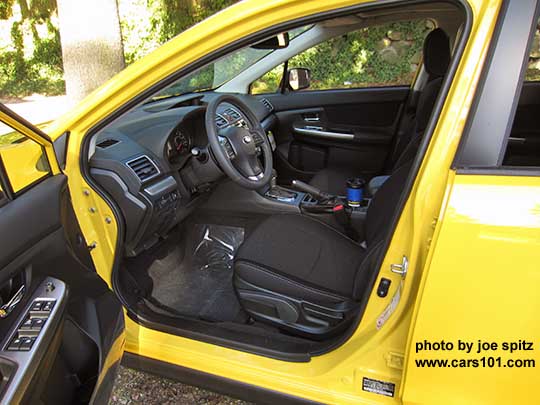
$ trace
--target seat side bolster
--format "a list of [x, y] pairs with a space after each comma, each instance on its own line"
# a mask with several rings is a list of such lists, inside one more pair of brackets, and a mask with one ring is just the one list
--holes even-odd
[[338, 293], [321, 289], [312, 285], [307, 284], [306, 281], [296, 281], [291, 276], [283, 274], [277, 270], [246, 260], [237, 260], [235, 263], [235, 275], [251, 284], [259, 286], [264, 286], [267, 290], [302, 300], [318, 302], [333, 303], [346, 301], [352, 298], [346, 297]]

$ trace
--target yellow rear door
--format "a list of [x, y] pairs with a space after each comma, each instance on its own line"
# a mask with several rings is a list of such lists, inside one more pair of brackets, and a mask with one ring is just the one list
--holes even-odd
[[[537, 0], [526, 0], [518, 2], [507, 2], [499, 24], [498, 36], [492, 46], [493, 53], [484, 70], [483, 83], [476, 95], [471, 114], [447, 186], [445, 203], [440, 212], [421, 283], [408, 339], [404, 375], [403, 399], [405, 404], [484, 403], [540, 403], [540, 372], [540, 326], [538, 319], [540, 307], [540, 152], [536, 140], [540, 140], [540, 126], [535, 118], [540, 107], [540, 92], [537, 85], [528, 83], [523, 87], [524, 77], [533, 77], [525, 69], [532, 66], [528, 57], [538, 50], [529, 51], [538, 26]], [[515, 142], [528, 144], [530, 148], [513, 148]]]

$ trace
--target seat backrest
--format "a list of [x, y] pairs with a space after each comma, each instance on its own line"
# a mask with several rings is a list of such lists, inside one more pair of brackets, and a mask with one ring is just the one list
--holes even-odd
[[365, 224], [365, 230], [366, 242], [369, 249], [371, 247], [383, 238], [387, 230], [391, 223], [393, 212], [397, 204], [406, 182], [407, 177], [412, 164], [412, 160], [396, 169], [378, 190], [374, 196], [368, 209]]
[[398, 168], [384, 183], [379, 189], [373, 198], [369, 207], [365, 223], [365, 232], [367, 248], [364, 258], [356, 272], [353, 290], [353, 298], [360, 301], [364, 295], [370, 292], [365, 288], [368, 284], [370, 276], [374, 270], [380, 256], [383, 252], [383, 242], [387, 232], [392, 223], [393, 215], [407, 180], [408, 175], [412, 166], [412, 161], [410, 161]]
[[442, 29], [438, 28], [428, 34], [424, 43], [424, 69], [428, 75], [428, 81], [421, 92], [416, 105], [413, 121], [406, 132], [398, 142], [394, 153], [394, 157], [392, 167], [392, 171], [399, 167], [415, 156], [421, 137], [427, 126], [436, 100], [442, 86], [443, 79], [448, 69], [451, 58], [450, 40], [445, 32]]
[[378, 190], [372, 200], [368, 210], [365, 225], [365, 231], [367, 250], [365, 257], [357, 271], [354, 283], [353, 293], [354, 299], [361, 299], [366, 292], [365, 287], [379, 257], [383, 253], [382, 249], [384, 238], [392, 222], [394, 212], [404, 188], [423, 135], [428, 123], [451, 58], [449, 37], [440, 29], [436, 29], [429, 34], [424, 45], [424, 61], [425, 69], [429, 76], [429, 81], [423, 90], [418, 101], [414, 127], [407, 144], [401, 152], [395, 164], [391, 175]]

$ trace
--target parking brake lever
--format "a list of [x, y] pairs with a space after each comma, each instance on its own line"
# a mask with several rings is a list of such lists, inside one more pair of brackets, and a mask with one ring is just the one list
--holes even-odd
[[315, 198], [320, 202], [326, 202], [334, 197], [324, 192], [317, 188], [310, 185], [299, 180], [292, 180], [291, 185], [293, 189], [309, 194]]

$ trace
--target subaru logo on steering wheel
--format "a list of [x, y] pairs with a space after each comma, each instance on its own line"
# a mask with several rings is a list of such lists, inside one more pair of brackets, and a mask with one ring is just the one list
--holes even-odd
[[248, 135], [247, 135], [243, 137], [243, 142], [246, 144], [250, 144], [252, 141], [252, 137]]

